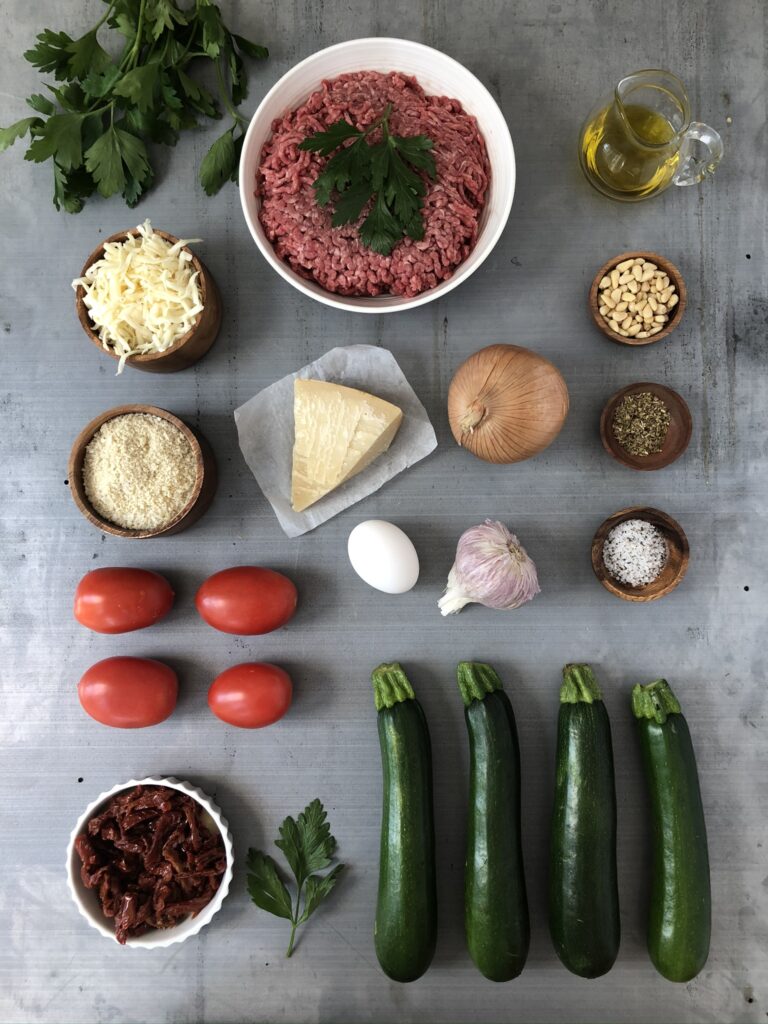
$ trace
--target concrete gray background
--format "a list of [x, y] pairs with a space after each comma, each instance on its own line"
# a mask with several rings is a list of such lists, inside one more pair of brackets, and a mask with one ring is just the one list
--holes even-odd
[[[218, 128], [196, 134], [159, 156], [160, 184], [134, 213], [116, 201], [95, 200], [76, 218], [54, 212], [49, 167], [24, 163], [19, 145], [1, 157], [2, 313], [2, 654], [0, 905], [0, 1020], [65, 1022], [382, 1021], [760, 1021], [768, 1017], [768, 782], [765, 673], [766, 501], [766, 14], [761, 2], [529, 2], [251, 3], [221, 0], [228, 22], [272, 48], [269, 62], [253, 69], [248, 112], [283, 71], [320, 47], [357, 35], [398, 34], [442, 48], [474, 71], [498, 98], [510, 125], [518, 159], [518, 185], [508, 229], [484, 268], [447, 298], [410, 313], [376, 318], [333, 312], [299, 295], [269, 269], [248, 237], [234, 186], [208, 200], [195, 183], [196, 167]], [[337, 344], [367, 342], [390, 347], [430, 412], [441, 442], [438, 452], [373, 496], [300, 540], [286, 540], [237, 450], [232, 410], [259, 389]], [[232, 824], [239, 858], [233, 891], [214, 923], [185, 945], [145, 952], [113, 947], [81, 921], [65, 889], [63, 863], [68, 832], [88, 801], [117, 782], [155, 772], [175, 773], [214, 793]], [[592, 983], [572, 977], [555, 959], [546, 928], [546, 859], [559, 669], [571, 659], [591, 661], [604, 685], [616, 746], [623, 937], [619, 960], [610, 975]], [[498, 666], [519, 718], [524, 769], [524, 839], [533, 927], [530, 961], [519, 981], [497, 987], [478, 976], [463, 947], [461, 895], [467, 752], [454, 664], [475, 657]], [[115, 369], [83, 339], [68, 284], [100, 237], [144, 219], [180, 235], [204, 237], [199, 250], [222, 287], [226, 321], [216, 346], [198, 368], [166, 379]], [[714, 915], [711, 957], [703, 973], [689, 985], [670, 985], [655, 974], [644, 951], [648, 824], [628, 699], [630, 684], [666, 675], [684, 704], [696, 745], [710, 838]], [[380, 766], [369, 673], [383, 659], [400, 659], [409, 670], [434, 735], [441, 930], [433, 968], [406, 988], [389, 982], [377, 968], [372, 941], [380, 803]], [[168, 540], [128, 542], [98, 534], [76, 511], [65, 483], [68, 450], [80, 427], [102, 410], [122, 402], [158, 403], [199, 425], [215, 447], [222, 475], [218, 496], [199, 526]], [[614, 205], [587, 187], [574, 154], [580, 119], [622, 73], [648, 66], [669, 67], [689, 84], [694, 114], [722, 131], [727, 155], [714, 181], [636, 206]], [[486, 466], [452, 444], [444, 412], [447, 385], [460, 360], [495, 340], [521, 343], [548, 355], [563, 371], [571, 392], [571, 415], [558, 441], [542, 457], [515, 467]], [[306, 927], [294, 959], [285, 961], [286, 924], [253, 908], [244, 891], [243, 858], [249, 844], [268, 848], [280, 820], [317, 795], [326, 803], [347, 871], [334, 897]], [[689, 307], [682, 325], [666, 342], [633, 352], [610, 344], [589, 322], [584, 299], [593, 271], [610, 255], [632, 248], [656, 249], [678, 263], [689, 286]], [[633, 502], [657, 505], [679, 519], [691, 540], [691, 568], [682, 587], [662, 602], [640, 607], [618, 601], [595, 583], [589, 564], [589, 540], [604, 516]], [[461, 530], [489, 515], [516, 529], [539, 566], [543, 592], [532, 605], [509, 615], [473, 608], [445, 622], [435, 608]], [[602, 452], [596, 427], [603, 402], [619, 386], [641, 379], [664, 381], [687, 397], [696, 426], [688, 454], [670, 469], [644, 476], [621, 468]], [[75, 684], [90, 663], [120, 653], [161, 657], [178, 668], [182, 683], [178, 712], [160, 727], [141, 732], [111, 731], [84, 717]], [[301, 609], [287, 628], [264, 638], [233, 640], [202, 625], [193, 609], [194, 588], [211, 572], [238, 562], [266, 564], [289, 572], [301, 590]], [[153, 630], [112, 638], [87, 633], [71, 617], [72, 592], [83, 572], [110, 563], [151, 567], [167, 574], [179, 595], [171, 617]], [[288, 667], [296, 682], [295, 704], [284, 722], [254, 735], [227, 728], [209, 715], [204, 696], [213, 676], [233, 662], [270, 658]], [[94, 21], [97, 2], [1, 0], [5, 58], [0, 64], [3, 124], [25, 115], [24, 98], [41, 82], [20, 55], [45, 25], [77, 35]], [[351, 572], [344, 549], [350, 528], [370, 516], [394, 520], [412, 536], [424, 565], [417, 589], [396, 599], [371, 591]]]

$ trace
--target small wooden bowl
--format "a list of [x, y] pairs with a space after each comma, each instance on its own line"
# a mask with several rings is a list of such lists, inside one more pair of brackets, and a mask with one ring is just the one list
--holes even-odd
[[[634, 602], [647, 602], [659, 599], [677, 587], [685, 575], [689, 561], [689, 545], [682, 527], [671, 517], [662, 511], [648, 507], [635, 506], [618, 511], [603, 522], [595, 534], [591, 549], [592, 567], [597, 578], [604, 587], [617, 597]], [[657, 527], [663, 533], [667, 547], [667, 561], [659, 576], [651, 583], [641, 587], [631, 587], [616, 580], [607, 573], [603, 560], [603, 547], [607, 536], [613, 528], [620, 523], [632, 519], [641, 519]]]
[[[145, 539], [177, 533], [189, 527], [201, 517], [211, 504], [217, 487], [217, 468], [212, 449], [206, 439], [173, 414], [158, 407], [138, 404], [131, 404], [112, 408], [99, 415], [84, 427], [73, 444], [68, 463], [68, 481], [75, 504], [86, 519], [99, 529], [115, 536], [133, 539]], [[157, 416], [166, 420], [182, 432], [192, 447], [196, 462], [196, 480], [192, 495], [187, 503], [174, 519], [159, 528], [147, 530], [134, 530], [121, 527], [102, 517], [93, 509], [86, 495], [83, 479], [83, 466], [86, 448], [95, 434], [104, 423], [118, 416], [133, 413], [141, 413]]]
[[[611, 397], [603, 409], [600, 421], [600, 435], [605, 450], [623, 465], [634, 470], [649, 471], [666, 467], [678, 459], [686, 450], [692, 434], [692, 418], [686, 402], [678, 393], [663, 385], [650, 382], [640, 382], [625, 387]], [[626, 396], [645, 392], [652, 393], [664, 402], [670, 414], [670, 422], [667, 434], [661, 451], [645, 456], [633, 455], [623, 449], [615, 437], [611, 428], [615, 411]]]
[[[642, 346], [654, 343], [668, 336], [681, 321], [687, 302], [687, 290], [681, 274], [677, 267], [664, 257], [657, 253], [646, 251], [624, 252], [607, 261], [599, 270], [595, 276], [589, 292], [589, 307], [594, 321], [600, 330], [611, 340], [623, 345]], [[609, 327], [607, 322], [599, 311], [599, 282], [620, 263], [631, 258], [640, 258], [653, 263], [666, 274], [674, 285], [678, 295], [678, 303], [674, 306], [668, 322], [656, 335], [642, 339], [624, 337]]]
[[[181, 371], [193, 365], [207, 353], [218, 335], [222, 319], [222, 305], [219, 291], [211, 273], [203, 263], [189, 248], [184, 248], [192, 257], [192, 265], [197, 272], [203, 308], [192, 328], [163, 352], [128, 357], [125, 364], [139, 370], [155, 373], [167, 373]], [[81, 285], [76, 290], [76, 310], [81, 326], [90, 340], [102, 352], [119, 361], [119, 357], [112, 348], [105, 348], [94, 328], [84, 301], [85, 292]], [[83, 267], [79, 277], [84, 277], [89, 267], [103, 256], [105, 243], [120, 241], [138, 233], [135, 229], [116, 233], [105, 240], [90, 254]], [[180, 240], [166, 232], [157, 229], [153, 232], [173, 245]]]

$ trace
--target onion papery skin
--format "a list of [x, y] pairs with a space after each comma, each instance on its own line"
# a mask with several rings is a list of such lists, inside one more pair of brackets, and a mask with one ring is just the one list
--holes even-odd
[[569, 400], [566, 383], [558, 370], [549, 360], [526, 348], [505, 344], [496, 344], [480, 350], [459, 366], [450, 385], [448, 397], [448, 413], [451, 429], [456, 442], [479, 458], [495, 464], [507, 464], [525, 460], [541, 452], [553, 442], [562, 428], [568, 412]]

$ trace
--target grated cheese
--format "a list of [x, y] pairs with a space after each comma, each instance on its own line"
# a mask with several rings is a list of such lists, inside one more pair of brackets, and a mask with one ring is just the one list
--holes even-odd
[[104, 256], [89, 267], [84, 276], [71, 282], [74, 289], [83, 286], [85, 306], [104, 348], [113, 350], [120, 358], [117, 373], [122, 373], [128, 356], [164, 352], [191, 328], [203, 309], [197, 271], [192, 268], [191, 255], [182, 248], [201, 239], [180, 240], [173, 245], [153, 232], [150, 221], [146, 221], [135, 229], [138, 233], [121, 242], [105, 242]]
[[165, 419], [146, 413], [128, 413], [110, 419], [101, 426], [86, 447], [83, 468], [83, 480], [87, 498], [96, 512], [116, 525], [128, 529], [144, 530], [157, 529], [172, 521], [183, 509], [192, 495], [196, 480], [196, 458], [190, 443], [181, 431]]

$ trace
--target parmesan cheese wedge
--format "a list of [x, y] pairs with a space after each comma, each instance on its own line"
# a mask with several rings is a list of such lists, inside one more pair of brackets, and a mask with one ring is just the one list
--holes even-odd
[[403, 412], [395, 405], [360, 390], [323, 381], [295, 379], [294, 384], [294, 410], [295, 438], [293, 451], [291, 503], [294, 511], [301, 512], [360, 472], [389, 448], [402, 422]]

